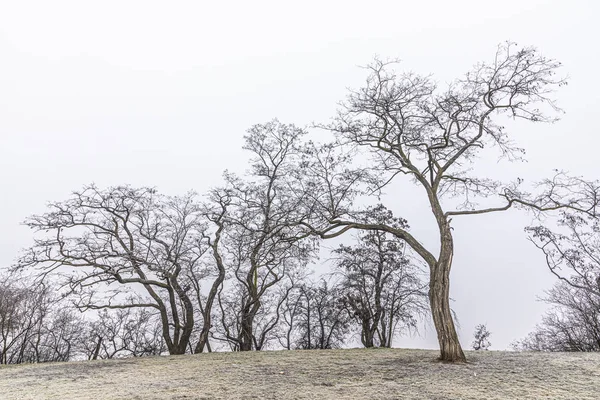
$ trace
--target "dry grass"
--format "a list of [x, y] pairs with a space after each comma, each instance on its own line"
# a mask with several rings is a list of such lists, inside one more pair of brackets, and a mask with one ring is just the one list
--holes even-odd
[[440, 399], [600, 399], [600, 354], [551, 354], [492, 352], [468, 353], [471, 363], [464, 365], [441, 364], [434, 360], [438, 352], [421, 350], [375, 350], [353, 349], [325, 351], [287, 351], [244, 353], [217, 353], [185, 356], [12, 366], [0, 367], [0, 399], [92, 399], [96, 400], [121, 399]]

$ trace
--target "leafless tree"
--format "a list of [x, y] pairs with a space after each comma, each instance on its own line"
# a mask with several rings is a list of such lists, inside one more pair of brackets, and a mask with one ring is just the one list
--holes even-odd
[[91, 360], [100, 359], [107, 359], [123, 357], [139, 357], [163, 354], [167, 349], [162, 334], [162, 328], [159, 315], [146, 309], [137, 309], [128, 308], [114, 310], [102, 309], [95, 319], [87, 323], [85, 332], [81, 332], [80, 350], [86, 358]]
[[68, 307], [61, 308], [55, 307], [50, 315], [41, 322], [40, 329], [29, 341], [29, 351], [23, 362], [60, 362], [69, 361], [76, 357], [79, 345], [81, 341], [85, 323], [80, 313]]
[[[231, 201], [231, 197], [228, 191], [212, 190], [208, 195], [208, 203], [204, 205], [203, 210], [205, 218], [212, 225], [203, 235], [209, 248], [209, 252], [212, 256], [212, 261], [208, 261], [209, 266], [201, 269], [199, 273], [196, 270], [191, 272], [192, 277], [191, 282], [194, 289], [201, 314], [203, 323], [199, 335], [194, 351], [196, 353], [201, 353], [206, 348], [209, 352], [212, 351], [209, 341], [210, 333], [212, 326], [212, 316], [214, 303], [226, 277], [226, 268], [225, 263], [221, 254], [221, 242], [226, 226], [226, 222]], [[201, 283], [208, 277], [213, 277], [208, 294], [203, 294]]]
[[544, 301], [551, 305], [551, 309], [544, 315], [541, 323], [525, 338], [514, 343], [513, 347], [518, 350], [537, 351], [556, 351], [581, 352], [600, 351], [600, 298], [591, 291], [572, 286], [563, 281], [557, 283], [547, 294]]
[[304, 268], [314, 255], [316, 250], [315, 238], [306, 234], [306, 228], [298, 223], [303, 217], [302, 196], [290, 187], [288, 178], [300, 155], [299, 142], [305, 133], [292, 125], [281, 124], [277, 120], [252, 127], [245, 138], [245, 149], [251, 152], [250, 170], [243, 180], [229, 173], [225, 173], [226, 187], [216, 192], [227, 198], [227, 213], [223, 221], [222, 240], [213, 246], [216, 255], [230, 272], [232, 282], [228, 286], [237, 292], [220, 298], [220, 309], [227, 314], [222, 314], [222, 323], [226, 339], [235, 342], [232, 348], [242, 351], [263, 348], [265, 331], [273, 331], [274, 325], [263, 320], [260, 335], [257, 329], [257, 316], [264, 318], [270, 313], [262, 309], [266, 303], [266, 298], [278, 308], [284, 298], [274, 299], [274, 294], [285, 278], [295, 275]]
[[277, 333], [277, 337], [280, 346], [287, 350], [293, 349], [297, 340], [296, 336], [298, 329], [304, 306], [303, 289], [304, 282], [300, 282], [293, 285], [288, 288], [288, 293], [283, 302], [280, 308], [281, 318], [281, 323]]
[[[29, 350], [30, 340], [35, 337], [40, 337], [44, 320], [49, 312], [49, 305], [47, 299], [47, 292], [43, 290], [37, 292], [33, 289], [5, 283], [0, 288], [0, 364], [6, 364], [26, 362], [27, 354]], [[12, 281], [7, 279], [6, 283]]]
[[600, 297], [600, 220], [567, 212], [562, 212], [556, 228], [552, 230], [542, 225], [526, 228], [530, 234], [530, 240], [543, 252], [549, 270], [563, 282], [577, 289], [588, 291], [595, 296]]
[[342, 293], [336, 285], [332, 285], [322, 278], [318, 283], [307, 283], [299, 287], [299, 304], [300, 310], [297, 325], [297, 338], [295, 348], [300, 349], [328, 349], [339, 348], [344, 344], [349, 332], [349, 319], [342, 302]]
[[[555, 75], [560, 63], [542, 56], [533, 48], [519, 48], [513, 43], [499, 45], [492, 62], [477, 64], [472, 71], [440, 91], [431, 77], [394, 72], [392, 63], [376, 61], [368, 68], [370, 74], [364, 87], [350, 93], [333, 123], [322, 127], [337, 134], [337, 144], [346, 150], [337, 158], [335, 145], [307, 147], [306, 157], [297, 175], [298, 185], [312, 198], [308, 206], [315, 219], [307, 224], [323, 238], [338, 236], [351, 229], [380, 230], [394, 235], [404, 242], [429, 265], [429, 302], [441, 352], [441, 361], [466, 361], [456, 331], [449, 302], [450, 274], [454, 252], [452, 219], [521, 208], [539, 212], [563, 209], [569, 209], [590, 215], [596, 215], [599, 184], [568, 176], [560, 172], [534, 186], [533, 193], [527, 193], [520, 178], [509, 183], [476, 176], [475, 165], [478, 155], [490, 156], [494, 150], [505, 161], [523, 160], [524, 151], [515, 145], [502, 123], [502, 117], [534, 122], [554, 122], [559, 111], [551, 96], [554, 90], [566, 82]], [[421, 188], [437, 225], [440, 247], [439, 254], [427, 247], [407, 229], [384, 223], [362, 223], [352, 203], [365, 195], [377, 194], [392, 182], [405, 178]], [[358, 163], [365, 154], [372, 157], [362, 168]]]
[[13, 364], [68, 361], [76, 355], [79, 346], [81, 333], [84, 329], [85, 323], [80, 314], [68, 306], [64, 300], [56, 294], [53, 287], [35, 284], [22, 277], [15, 280], [14, 276], [4, 281], [7, 282], [0, 287], [0, 364]]
[[[361, 341], [365, 347], [391, 347], [394, 334], [401, 328], [416, 328], [417, 317], [427, 313], [426, 286], [420, 281], [419, 270], [406, 255], [406, 247], [403, 241], [383, 231], [367, 231], [358, 235], [356, 244], [352, 246], [341, 245], [334, 251], [335, 271], [341, 278], [340, 285], [344, 305], [348, 308], [351, 318], [360, 325]], [[376, 206], [369, 214], [367, 218], [405, 229], [408, 227], [406, 221], [396, 218], [382, 206]]]
[[282, 306], [288, 298], [290, 293], [294, 286], [287, 279], [278, 285], [277, 290], [270, 291], [262, 300], [261, 311], [255, 316], [254, 339], [254, 347], [257, 351], [273, 347], [277, 342], [282, 313]]
[[199, 306], [195, 301], [194, 288], [198, 287], [199, 276], [206, 276], [203, 256], [209, 247], [206, 238], [207, 228], [203, 210], [192, 193], [182, 197], [161, 196], [152, 188], [137, 189], [124, 186], [101, 190], [94, 186], [88, 186], [65, 201], [50, 204], [48, 213], [29, 218], [25, 224], [43, 235], [19, 260], [18, 269], [37, 268], [40, 278], [57, 277], [70, 296], [77, 296], [76, 305], [80, 310], [129, 309], [148, 309], [156, 311], [160, 318], [163, 338], [170, 354], [184, 354], [195, 329]]
[[[287, 277], [262, 295], [260, 301], [261, 305], [254, 315], [252, 328], [251, 343], [251, 350], [263, 350], [281, 344], [281, 326], [285, 321], [286, 310], [285, 306], [290, 300], [289, 296], [294, 286]], [[248, 303], [248, 299], [244, 297], [248, 295], [239, 282], [227, 282], [232, 285], [224, 292], [220, 290], [217, 297], [218, 308], [220, 312], [216, 319], [220, 322], [213, 333], [215, 339], [222, 342], [226, 342], [232, 351], [241, 351], [243, 320], [243, 306]]]
[[600, 221], [596, 218], [574, 214], [564, 210], [553, 229], [540, 225], [527, 228], [531, 242], [539, 248], [544, 255], [548, 268], [560, 281], [549, 291], [543, 300], [553, 306], [544, 316], [542, 321], [530, 335], [521, 341], [516, 343], [515, 347], [527, 350], [552, 351], [600, 351]]
[[474, 334], [474, 340], [471, 347], [475, 350], [488, 350], [491, 345], [489, 338], [491, 334], [487, 328], [486, 324], [480, 324], [476, 326]]
[[210, 332], [212, 338], [218, 341], [226, 343], [231, 351], [240, 351], [241, 323], [241, 313], [245, 299], [242, 298], [244, 292], [234, 283], [232, 287], [228, 287], [228, 290], [224, 290], [224, 285], [220, 286], [217, 296], [217, 311], [213, 319], [218, 321], [215, 329]]

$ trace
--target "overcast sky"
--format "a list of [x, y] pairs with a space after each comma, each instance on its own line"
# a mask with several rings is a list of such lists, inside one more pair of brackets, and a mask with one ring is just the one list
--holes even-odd
[[[538, 47], [544, 55], [564, 62], [563, 73], [572, 79], [558, 94], [559, 103], [568, 113], [555, 125], [517, 125], [513, 132], [517, 142], [527, 148], [529, 164], [497, 167], [483, 159], [484, 168], [499, 177], [541, 178], [557, 167], [595, 179], [600, 177], [596, 156], [600, 142], [596, 120], [600, 106], [598, 1], [507, 0], [500, 2], [472, 1], [311, 1], [293, 2], [273, 1], [54, 1], [0, 0], [0, 266], [8, 266], [33, 237], [20, 223], [27, 215], [43, 212], [47, 201], [64, 199], [73, 190], [93, 181], [100, 186], [124, 184], [155, 186], [166, 194], [179, 194], [192, 189], [202, 192], [220, 182], [222, 170], [244, 171], [246, 154], [240, 149], [244, 131], [253, 124], [276, 118], [302, 126], [328, 120], [350, 87], [360, 87], [366, 75], [358, 66], [366, 64], [376, 55], [403, 59], [403, 68], [424, 74], [433, 74], [441, 86], [466, 72], [476, 62], [492, 59], [497, 43], [507, 40]], [[493, 349], [502, 349], [528, 333], [541, 318], [545, 305], [535, 300], [555, 282], [539, 254], [527, 240], [523, 228], [531, 218], [516, 212], [454, 220], [456, 252], [451, 284], [453, 307], [459, 316], [461, 341], [468, 348], [475, 324], [488, 322]], [[408, 186], [390, 187], [386, 204], [411, 224], [414, 234], [427, 245], [436, 246], [435, 225], [421, 197], [411, 198]], [[432, 327], [421, 337], [396, 341], [397, 346], [437, 348], [437, 340]]]

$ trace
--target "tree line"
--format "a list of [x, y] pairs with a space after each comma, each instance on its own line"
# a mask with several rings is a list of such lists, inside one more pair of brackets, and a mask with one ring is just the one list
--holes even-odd
[[[402, 242], [384, 233], [378, 232], [356, 236], [356, 243], [350, 246], [342, 245], [334, 251], [329, 278], [314, 280], [307, 270], [308, 264], [294, 265], [296, 270], [253, 296], [259, 303], [248, 318], [249, 293], [236, 275], [237, 269], [227, 267], [222, 279], [208, 241], [204, 253], [191, 253], [195, 262], [185, 257], [187, 253], [173, 250], [173, 258], [191, 268], [177, 282], [171, 273], [155, 269], [148, 260], [136, 260], [107, 253], [105, 236], [88, 236], [85, 242], [86, 255], [65, 249], [58, 252], [69, 253], [71, 260], [87, 258], [85, 269], [82, 265], [82, 275], [75, 279], [73, 271], [66, 271], [62, 279], [45, 279], [40, 283], [11, 279], [12, 284], [0, 287], [0, 364], [148, 356], [153, 355], [195, 353], [212, 350], [216, 346], [234, 351], [273, 349], [329, 349], [343, 347], [356, 333], [365, 347], [391, 347], [393, 338], [402, 331], [417, 329], [417, 319], [427, 312], [426, 293], [419, 268], [401, 253]], [[156, 286], [165, 290], [152, 289], [157, 298], [142, 295], [142, 285]], [[156, 242], [156, 247], [145, 248], [146, 255], [163, 250], [164, 243]], [[271, 272], [257, 269], [257, 281], [262, 282]], [[213, 307], [207, 311], [212, 288], [216, 288]], [[132, 275], [144, 274], [143, 282], [135, 281]], [[87, 267], [93, 256], [99, 267]], [[94, 310], [93, 317], [87, 317], [82, 311]], [[63, 260], [43, 272], [50, 268], [66, 266]], [[78, 238], [87, 235], [80, 230]], [[191, 313], [186, 308], [186, 304], [191, 304]], [[134, 265], [142, 265], [137, 272]]]
[[[309, 270], [319, 248], [313, 237], [294, 236], [291, 207], [279, 197], [287, 192], [270, 176], [244, 184], [227, 174], [234, 184], [210, 192], [202, 202], [194, 192], [181, 197], [164, 196], [149, 188], [116, 187], [102, 190], [90, 185], [66, 201], [51, 204], [49, 213], [32, 217], [27, 223], [42, 234], [33, 246], [23, 253], [15, 272], [34, 272], [33, 280], [26, 287], [8, 286], [0, 288], [0, 322], [3, 344], [2, 363], [61, 361], [77, 358], [89, 359], [212, 351], [215, 346], [235, 351], [261, 350], [269, 348], [300, 349], [328, 349], [342, 347], [356, 333], [365, 347], [391, 347], [394, 336], [402, 330], [416, 330], [418, 318], [427, 312], [426, 293], [421, 268], [407, 256], [404, 242], [384, 232], [367, 232], [356, 235], [353, 245], [341, 245], [333, 251], [329, 276], [315, 279]], [[374, 218], [394, 218], [379, 206], [369, 212]], [[93, 317], [85, 319], [78, 311], [92, 313]], [[286, 132], [287, 127], [270, 123], [269, 128], [277, 127]]]
[[[329, 348], [341, 345], [351, 330], [357, 332], [364, 347], [391, 346], [394, 333], [415, 326], [416, 317], [428, 313], [433, 319], [443, 361], [465, 361], [450, 306], [450, 275], [454, 253], [453, 220], [518, 208], [535, 216], [560, 213], [559, 229], [569, 229], [569, 220], [596, 226], [600, 184], [556, 170], [550, 177], [528, 185], [520, 178], [504, 181], [478, 176], [477, 159], [497, 156], [504, 162], [522, 161], [526, 156], [502, 122], [510, 118], [532, 123], [555, 122], [561, 111], [551, 95], [567, 81], [556, 75], [561, 63], [540, 55], [535, 48], [500, 44], [491, 62], [478, 63], [467, 74], [442, 88], [429, 76], [396, 71], [394, 62], [373, 61], [364, 86], [351, 91], [330, 123], [314, 125], [331, 138], [320, 144], [307, 139], [308, 130], [275, 120], [249, 128], [243, 145], [250, 155], [248, 172], [241, 176], [225, 171], [222, 185], [203, 195], [166, 196], [151, 188], [116, 187], [103, 189], [88, 185], [65, 201], [50, 203], [46, 213], [28, 218], [24, 223], [35, 231], [35, 243], [22, 254], [12, 271], [33, 274], [36, 282], [51, 282], [77, 309], [109, 315], [145, 313], [153, 319], [169, 354], [210, 351], [212, 345], [221, 344], [238, 351], [259, 350], [277, 344], [285, 348]], [[570, 236], [554, 235], [547, 226], [528, 227], [532, 240], [545, 255], [549, 268], [571, 289], [597, 296], [598, 270], [577, 258], [564, 257], [560, 250]], [[436, 226], [438, 245], [430, 246], [413, 234], [407, 220], [391, 212], [402, 208], [403, 197], [382, 197], [386, 189], [404, 180], [417, 186]], [[311, 281], [308, 267], [317, 260], [323, 240], [350, 235], [355, 236], [356, 243], [341, 246], [332, 253], [330, 279]]]

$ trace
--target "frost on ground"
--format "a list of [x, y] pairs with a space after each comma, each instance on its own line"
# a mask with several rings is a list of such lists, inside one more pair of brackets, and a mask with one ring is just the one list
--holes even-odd
[[240, 353], [215, 353], [198, 355], [32, 365], [2, 366], [0, 370], [0, 399], [95, 399], [335, 399], [570, 399], [600, 399], [600, 354], [584, 353], [554, 353], [471, 352], [467, 354], [471, 363], [464, 365], [441, 364], [435, 361], [436, 351], [393, 349], [353, 349], [322, 351], [287, 351]]

